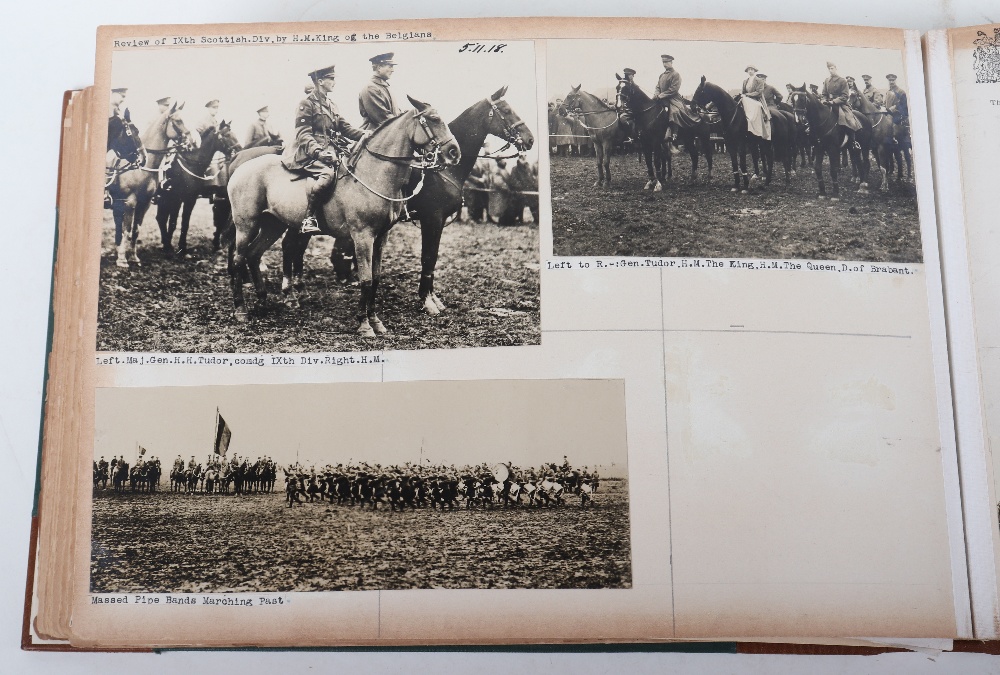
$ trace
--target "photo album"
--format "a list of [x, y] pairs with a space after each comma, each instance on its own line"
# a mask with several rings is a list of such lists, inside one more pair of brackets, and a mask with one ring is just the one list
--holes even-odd
[[1000, 275], [989, 263], [1000, 244], [991, 216], [1000, 208], [991, 161], [1000, 141], [1000, 26], [920, 32], [868, 27], [671, 19], [524, 18], [103, 27], [97, 32], [95, 85], [65, 96], [45, 402], [22, 639], [24, 649], [143, 650], [174, 648], [489, 645], [721, 641], [893, 645], [1000, 638], [1000, 449]]

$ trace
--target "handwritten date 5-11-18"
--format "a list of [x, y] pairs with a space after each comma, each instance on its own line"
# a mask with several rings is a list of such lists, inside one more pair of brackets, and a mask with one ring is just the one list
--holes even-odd
[[459, 48], [459, 53], [500, 53], [508, 45], [504, 44], [487, 44], [475, 42], [462, 44], [464, 45]]

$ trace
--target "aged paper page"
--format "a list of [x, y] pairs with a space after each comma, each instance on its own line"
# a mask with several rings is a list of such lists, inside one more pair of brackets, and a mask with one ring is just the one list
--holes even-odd
[[[95, 186], [86, 228], [91, 260], [81, 281], [95, 291], [82, 330], [89, 367], [76, 410], [84, 418], [72, 632], [82, 645], [291, 645], [628, 641], [732, 637], [963, 637], [970, 627], [919, 42], [914, 34], [863, 28], [661, 20], [559, 20], [107, 28], [100, 33], [96, 91], [112, 92], [112, 105], [95, 112], [92, 171], [101, 175], [108, 132], [126, 107], [147, 148], [144, 172], [128, 167], [110, 180], [107, 211]], [[808, 84], [834, 91], [860, 75], [894, 76], [910, 98], [898, 179], [871, 156], [877, 110], [854, 137]], [[371, 149], [344, 154], [345, 173], [316, 214], [322, 234], [296, 250], [319, 162], [335, 160], [309, 144], [333, 127], [352, 140], [362, 137], [372, 98], [402, 114], [369, 125]], [[188, 179], [160, 169], [166, 160], [211, 183], [193, 162], [205, 147], [217, 149], [230, 173], [226, 189], [196, 204], [190, 227], [153, 224]], [[227, 134], [258, 123], [273, 143], [241, 165]], [[386, 236], [378, 224], [400, 218], [410, 168], [439, 201], [422, 202]], [[437, 222], [435, 206], [470, 177], [451, 224]], [[762, 71], [789, 109], [754, 104]], [[217, 523], [248, 517], [266, 525], [243, 541]], [[610, 186], [597, 171], [601, 131], [610, 129]], [[822, 184], [804, 164], [811, 146], [827, 153]], [[127, 214], [156, 194], [140, 230], [132, 237]], [[233, 215], [233, 266], [226, 257], [226, 219], [214, 218], [227, 202]], [[768, 142], [729, 135], [738, 114]], [[358, 280], [337, 250], [353, 239]], [[835, 145], [812, 144], [807, 128], [829, 133]], [[337, 403], [316, 412], [315, 401], [368, 401], [362, 409]], [[455, 174], [473, 156], [485, 174]], [[732, 166], [730, 151], [745, 147], [749, 164]], [[648, 178], [641, 147], [653, 138]]]

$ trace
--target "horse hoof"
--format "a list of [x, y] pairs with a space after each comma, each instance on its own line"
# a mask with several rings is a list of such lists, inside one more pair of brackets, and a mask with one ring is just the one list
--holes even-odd
[[735, 193], [739, 191], [737, 188], [734, 187], [730, 189], [731, 193]]
[[370, 324], [375, 334], [382, 335], [386, 334], [388, 331], [382, 322], [376, 317], [370, 318]]
[[653, 188], [653, 192], [661, 192], [663, 188], [662, 184], [660, 182], [656, 182]]
[[249, 319], [248, 314], [245, 308], [242, 308], [235, 310], [234, 316], [237, 322], [243, 324], [247, 323]]
[[826, 195], [821, 195], [823, 194], [817, 196], [818, 201], [819, 200], [823, 200], [827, 199]]
[[129, 264], [126, 260], [122, 258], [118, 258], [117, 260], [116, 258], [116, 266], [123, 269], [129, 269]]
[[446, 308], [446, 306], [435, 293], [430, 293], [434, 303], [440, 311], [444, 311]]
[[841, 198], [837, 197], [831, 197], [830, 200], [832, 202], [839, 202]]
[[281, 285], [281, 291], [286, 293], [290, 290], [292, 285], [291, 280], [287, 277], [283, 277]]
[[745, 195], [749, 194], [749, 190], [745, 189], [744, 189], [740, 191], [741, 193], [741, 194]]
[[368, 320], [364, 320], [359, 326], [357, 331], [360, 337], [368, 339], [377, 337], [373, 329]]
[[436, 304], [433, 301], [430, 295], [424, 298], [423, 304], [423, 308], [426, 313], [431, 316], [436, 316], [440, 314], [440, 311]]

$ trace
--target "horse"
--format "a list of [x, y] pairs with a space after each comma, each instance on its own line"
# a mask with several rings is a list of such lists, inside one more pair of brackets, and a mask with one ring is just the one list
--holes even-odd
[[[463, 187], [479, 159], [508, 159], [533, 148], [535, 138], [526, 124], [504, 99], [508, 86], [503, 87], [469, 107], [448, 124], [461, 153], [461, 161], [441, 171], [423, 174], [423, 187], [414, 193], [420, 183], [421, 172], [415, 169], [403, 194], [411, 196], [407, 204], [411, 219], [419, 221], [421, 232], [421, 272], [418, 294], [423, 310], [431, 316], [447, 309], [434, 290], [434, 275], [439, 254], [441, 237], [445, 226], [453, 217], [460, 215], [463, 204]], [[308, 236], [289, 231], [282, 243], [284, 257], [282, 289], [302, 288], [302, 261], [308, 242]], [[501, 139], [507, 144], [493, 153], [479, 155], [489, 134]], [[503, 155], [509, 147], [514, 147], [515, 154]], [[533, 212], [537, 221], [537, 196]]]
[[187, 236], [192, 212], [198, 198], [204, 194], [213, 178], [208, 172], [216, 153], [220, 152], [230, 159], [240, 146], [229, 123], [223, 120], [218, 127], [209, 126], [201, 133], [199, 147], [180, 151], [165, 174], [170, 187], [161, 189], [158, 201], [156, 219], [159, 226], [164, 253], [168, 258], [174, 255], [172, 240], [179, 217], [181, 222], [181, 230], [176, 254], [187, 258]]
[[180, 115], [185, 104], [174, 103], [154, 121], [140, 139], [145, 157], [142, 165], [114, 175], [106, 187], [112, 202], [111, 206], [116, 228], [116, 266], [127, 269], [131, 263], [142, 266], [136, 251], [139, 229], [157, 188], [159, 175], [163, 164], [168, 155], [174, 152], [177, 145], [189, 144], [197, 147], [201, 139], [191, 134]]
[[577, 111], [578, 115], [587, 121], [581, 123], [593, 142], [598, 171], [598, 179], [593, 187], [611, 186], [610, 158], [616, 145], [622, 142], [629, 136], [621, 121], [619, 111], [594, 95], [582, 90], [582, 85], [572, 87], [566, 98], [566, 105]]
[[130, 475], [128, 463], [120, 462], [115, 466], [114, 474], [112, 478], [113, 488], [115, 492], [122, 493], [125, 491], [125, 484], [128, 480]]
[[868, 117], [872, 125], [871, 154], [875, 158], [876, 166], [880, 173], [880, 189], [883, 193], [888, 191], [887, 171], [892, 161], [892, 152], [895, 144], [893, 118], [890, 112], [875, 105], [861, 92], [852, 92], [850, 103], [852, 107]]
[[[669, 113], [666, 107], [648, 96], [638, 85], [616, 74], [618, 92], [624, 107], [635, 115], [639, 129], [641, 144], [645, 150], [647, 143], [664, 143], [666, 128], [661, 135], [658, 130], [669, 125]], [[711, 128], [708, 121], [702, 117], [696, 125], [690, 126], [675, 125], [678, 138], [688, 152], [691, 162], [690, 184], [696, 183], [699, 155], [699, 145], [705, 154], [708, 168], [708, 180], [711, 180], [713, 165], [713, 145], [711, 139]], [[672, 154], [668, 148], [662, 147], [657, 155], [666, 166], [657, 166], [657, 176], [665, 176], [668, 181], [672, 176]], [[652, 138], [646, 139], [647, 129]]]
[[823, 154], [830, 156], [830, 171], [832, 186], [831, 201], [839, 201], [839, 191], [838, 178], [841, 148], [847, 145], [852, 160], [859, 168], [860, 185], [859, 193], [867, 193], [868, 161], [872, 137], [871, 122], [866, 115], [856, 116], [862, 128], [855, 132], [855, 144], [849, 144], [850, 137], [846, 129], [839, 125], [837, 113], [830, 107], [823, 104], [817, 96], [807, 91], [804, 83], [802, 87], [795, 87], [789, 97], [797, 116], [804, 116], [809, 122], [810, 126], [815, 132], [817, 140], [814, 168], [818, 183], [819, 199], [827, 198], [822, 171]]
[[[720, 114], [723, 138], [730, 155], [734, 180], [733, 192], [741, 191], [741, 177], [742, 179], [742, 191], [745, 195], [758, 178], [761, 158], [762, 139], [750, 132], [744, 110], [729, 93], [717, 85], [707, 81], [706, 77], [702, 76], [700, 83], [692, 98], [693, 102], [701, 108], [705, 108], [712, 104]], [[747, 173], [746, 154], [749, 148], [754, 166], [753, 174]]]
[[[107, 149], [109, 153], [113, 153], [113, 159], [106, 167], [105, 198], [105, 208], [111, 208], [114, 202], [108, 190], [109, 186], [116, 181], [119, 175], [125, 171], [133, 170], [142, 166], [146, 160], [146, 156], [138, 129], [132, 122], [129, 109], [125, 109], [121, 117], [115, 116], [109, 117]], [[116, 245], [121, 238], [120, 224], [116, 229]]]
[[[357, 145], [347, 164], [338, 170], [344, 174], [318, 214], [322, 231], [337, 237], [348, 237], [353, 241], [359, 270], [360, 296], [357, 331], [364, 339], [388, 332], [375, 312], [375, 302], [381, 274], [382, 253], [389, 231], [399, 218], [405, 198], [400, 194], [410, 176], [415, 149], [430, 149], [422, 154], [420, 168], [437, 168], [440, 159], [446, 165], [459, 164], [461, 151], [449, 128], [431, 106], [408, 97], [415, 109], [391, 118], [375, 129], [371, 137]], [[233, 171], [227, 191], [232, 205], [235, 236], [230, 246], [233, 252], [230, 273], [237, 321], [248, 319], [242, 288], [243, 272], [248, 272], [253, 282], [259, 304], [265, 307], [267, 290], [259, 266], [263, 254], [289, 227], [297, 229], [305, 214], [307, 180], [299, 180], [282, 166], [280, 157], [268, 154], [248, 161]]]

